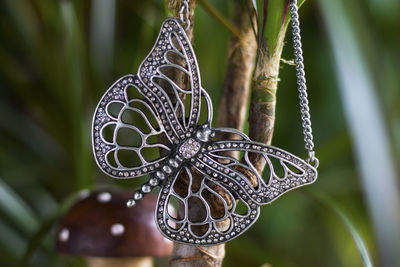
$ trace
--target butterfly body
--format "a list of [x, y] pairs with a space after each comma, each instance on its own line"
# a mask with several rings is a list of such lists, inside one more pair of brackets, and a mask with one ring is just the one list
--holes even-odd
[[[178, 20], [171, 18], [164, 21], [155, 46], [140, 66], [137, 75], [128, 75], [121, 78], [110, 87], [99, 102], [94, 115], [92, 132], [93, 138], [93, 149], [97, 164], [107, 174], [115, 178], [124, 179], [150, 175], [149, 180], [133, 195], [132, 205], [155, 187], [161, 186], [155, 214], [157, 225], [163, 234], [174, 241], [200, 245], [213, 245], [229, 241], [247, 230], [258, 218], [261, 205], [269, 203], [287, 191], [314, 182], [317, 177], [317, 170], [305, 161], [281, 149], [251, 141], [243, 132], [233, 129], [211, 127], [212, 115], [212, 103], [206, 91], [201, 87], [200, 74], [194, 52], [186, 35]], [[268, 173], [261, 176], [248, 158], [252, 154], [260, 155], [265, 161]], [[206, 104], [208, 112], [206, 122], [199, 123], [202, 102]], [[182, 208], [179, 214], [174, 214], [170, 209], [172, 202]], [[156, 158], [148, 158], [148, 151], [154, 149], [161, 151]], [[234, 139], [226, 140], [220, 137], [225, 134], [235, 135]], [[119, 137], [128, 132], [128, 142], [122, 142]], [[241, 154], [241, 160], [237, 159], [233, 154]], [[123, 161], [134, 157], [136, 161]], [[198, 207], [198, 211], [193, 211], [192, 206]], [[111, 132], [110, 137], [105, 136], [107, 131]], [[187, 86], [182, 85], [182, 81], [187, 81]], [[181, 81], [175, 77], [184, 77]], [[129, 118], [138, 119], [132, 122]], [[282, 173], [277, 172], [278, 167]]]

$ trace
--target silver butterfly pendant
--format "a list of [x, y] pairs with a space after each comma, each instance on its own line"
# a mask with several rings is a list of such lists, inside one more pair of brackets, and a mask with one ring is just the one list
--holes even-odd
[[[261, 205], [267, 204], [290, 190], [314, 182], [317, 177], [317, 170], [305, 161], [281, 149], [252, 141], [243, 133], [235, 129], [219, 128], [211, 128], [212, 104], [209, 96], [201, 86], [199, 70], [194, 52], [184, 30], [177, 19], [169, 18], [164, 21], [154, 47], [141, 64], [137, 75], [128, 75], [121, 78], [110, 87], [99, 102], [94, 115], [92, 128], [94, 154], [98, 165], [106, 174], [119, 179], [134, 178], [147, 175], [149, 179], [134, 194], [128, 205], [132, 206], [155, 187], [160, 186], [159, 196], [155, 212], [156, 223], [162, 234], [173, 241], [199, 245], [213, 245], [226, 242], [245, 232], [258, 218]], [[261, 177], [249, 159], [250, 154], [262, 157], [266, 162], [266, 167]], [[169, 207], [178, 203], [180, 207], [180, 214], [175, 214]], [[189, 206], [195, 202], [201, 212], [193, 213]], [[220, 135], [227, 134], [236, 136], [230, 140], [221, 139]], [[176, 77], [189, 84], [183, 89]], [[184, 187], [176, 185], [179, 178], [184, 180]], [[219, 206], [219, 212], [212, 212], [216, 202]], [[238, 160], [232, 154], [241, 155], [242, 160]], [[205, 117], [204, 122], [200, 122], [200, 117]], [[194, 176], [201, 178], [195, 181]]]

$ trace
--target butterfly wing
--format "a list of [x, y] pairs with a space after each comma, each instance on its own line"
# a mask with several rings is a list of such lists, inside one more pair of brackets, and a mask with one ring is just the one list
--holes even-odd
[[[172, 140], [177, 144], [182, 140], [191, 135], [197, 126], [199, 119], [202, 93], [199, 69], [195, 55], [189, 40], [180, 24], [178, 20], [170, 18], [164, 21], [154, 47], [139, 67], [139, 76], [143, 83], [154, 93], [154, 97], [159, 100], [160, 104], [155, 106], [162, 115], [162, 122]], [[182, 85], [187, 83], [187, 87]]]
[[[163, 156], [171, 151], [172, 144], [176, 145], [192, 133], [196, 127], [199, 119], [201, 100], [202, 96], [208, 99], [205, 91], [201, 88], [200, 76], [194, 52], [184, 31], [176, 19], [166, 19], [163, 24], [160, 33], [152, 50], [141, 64], [138, 75], [129, 75], [122, 78], [109, 88], [101, 100], [95, 112], [92, 131], [93, 139], [93, 148], [96, 160], [102, 170], [113, 177], [122, 178], [134, 177], [154, 172], [166, 158], [161, 156], [154, 158], [150, 161], [146, 159], [144, 151], [156, 148], [164, 150]], [[122, 116], [128, 109], [134, 113], [134, 117], [144, 119], [150, 131], [145, 132], [138, 128], [137, 123], [126, 123], [122, 121]], [[122, 131], [128, 132], [127, 128], [132, 131], [131, 138], [142, 140], [137, 143], [126, 145], [118, 143], [118, 137]], [[108, 113], [108, 108], [115, 104], [120, 104], [120, 109], [114, 114]], [[147, 142], [156, 135], [166, 135], [161, 139], [166, 145], [156, 141]], [[133, 86], [138, 94], [130, 95], [126, 89]], [[106, 128], [111, 134], [111, 138], [107, 139], [104, 133]], [[135, 162], [128, 164], [124, 164], [124, 158]], [[183, 81], [188, 81], [188, 87], [182, 88]], [[136, 109], [128, 108], [132, 103], [137, 105]], [[124, 157], [119, 154], [132, 154]], [[209, 100], [206, 105], [212, 105]], [[155, 118], [155, 123], [149, 121]], [[147, 114], [143, 114], [144, 109]]]
[[[164, 185], [160, 192], [156, 209], [156, 218], [157, 224], [160, 230], [165, 236], [178, 242], [205, 245], [213, 245], [229, 241], [242, 233], [246, 230], [255, 222], [259, 215], [259, 207], [247, 195], [243, 198], [230, 191], [226, 186], [210, 176], [199, 168], [192, 168], [185, 166], [176, 175], [173, 179], [169, 179]], [[176, 213], [170, 206], [175, 206], [180, 207], [180, 213]]]
[[[314, 182], [317, 177], [317, 170], [312, 166], [300, 158], [281, 149], [263, 144], [251, 141], [247, 136], [240, 132], [232, 129], [212, 129], [216, 132], [235, 134], [238, 136], [237, 140], [216, 140], [211, 142], [203, 149], [203, 153], [199, 155], [198, 164], [203, 165], [206, 170], [220, 180], [226, 186], [231, 190], [237, 191], [243, 196], [247, 196], [260, 205], [269, 203], [288, 191]], [[266, 163], [265, 168], [262, 175], [259, 174], [249, 158], [252, 156], [262, 157]], [[233, 154], [241, 154], [241, 160], [237, 160]]]
[[92, 133], [93, 150], [97, 163], [104, 172], [109, 175], [118, 178], [128, 178], [140, 176], [158, 170], [167, 156], [158, 156], [154, 158], [154, 154], [157, 154], [160, 149], [167, 154], [170, 150], [172, 140], [167, 136], [165, 139], [166, 144], [162, 144], [158, 141], [161, 136], [165, 136], [166, 132], [162, 124], [159, 123], [161, 117], [154, 106], [155, 102], [148, 90], [141, 82], [136, 75], [128, 75], [121, 78], [110, 87], [103, 96], [96, 109], [93, 120]]

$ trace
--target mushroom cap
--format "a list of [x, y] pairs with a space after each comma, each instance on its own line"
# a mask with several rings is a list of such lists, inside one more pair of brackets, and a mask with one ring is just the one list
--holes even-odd
[[132, 208], [128, 208], [125, 204], [130, 197], [130, 194], [125, 192], [94, 192], [79, 200], [69, 211], [59, 223], [56, 234], [57, 234], [56, 248], [58, 252], [67, 254], [78, 255], [104, 257], [133, 257], [156, 256], [167, 256], [171, 255], [173, 243], [161, 235], [155, 223], [155, 208], [157, 200], [154, 195], [148, 194]]

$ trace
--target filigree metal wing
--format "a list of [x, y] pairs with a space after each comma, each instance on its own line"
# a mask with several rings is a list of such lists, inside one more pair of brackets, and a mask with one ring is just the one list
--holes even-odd
[[[200, 76], [194, 52], [184, 31], [176, 19], [171, 18], [164, 21], [154, 47], [139, 67], [139, 74], [123, 77], [110, 87], [101, 100], [95, 112], [93, 123], [93, 147], [97, 163], [103, 171], [114, 177], [121, 178], [130, 178], [158, 171], [161, 162], [166, 159], [171, 150], [172, 144], [177, 145], [191, 135], [198, 126], [200, 112], [201, 98], [206, 97], [208, 109], [212, 110], [211, 104], [206, 93], [200, 84]], [[166, 156], [147, 159], [146, 154], [157, 154], [157, 151], [143, 153], [151, 148], [158, 148], [164, 150]], [[131, 140], [128, 141], [128, 145], [119, 143], [120, 132], [131, 130]], [[138, 128], [136, 120], [143, 120], [150, 130], [145, 132]], [[123, 122], [123, 114], [129, 112], [136, 114], [131, 114], [131, 124]], [[120, 103], [120, 108], [112, 114], [108, 111], [111, 106]], [[133, 86], [136, 90], [136, 94], [129, 93], [127, 89]], [[108, 129], [112, 136], [107, 139], [105, 133]], [[155, 139], [154, 135], [164, 135], [163, 139]], [[187, 81], [188, 87], [182, 88], [183, 81]], [[163, 145], [159, 140], [168, 143]], [[134, 103], [138, 107], [131, 107]], [[123, 157], [119, 154], [128, 154]]]
[[105, 173], [117, 178], [131, 178], [147, 174], [155, 171], [160, 168], [160, 164], [167, 158], [159, 156], [153, 157], [158, 154], [160, 149], [169, 152], [171, 144], [168, 137], [164, 138], [167, 145], [163, 144], [158, 141], [161, 136], [165, 136], [165, 130], [159, 122], [160, 116], [154, 106], [154, 102], [151, 97], [146, 94], [148, 90], [144, 86], [136, 75], [128, 75], [121, 78], [112, 85], [105, 93], [97, 106], [93, 120], [93, 125], [92, 130], [94, 155], [98, 164]]
[[[197, 126], [199, 118], [202, 93], [200, 78], [200, 74], [194, 52], [186, 35], [178, 20], [170, 18], [164, 21], [154, 47], [139, 67], [139, 77], [150, 90], [157, 101], [155, 105], [161, 115], [162, 122], [168, 134], [175, 144], [188, 137], [193, 133]], [[181, 84], [187, 84], [186, 88]]]
[[[288, 191], [298, 187], [313, 183], [317, 177], [317, 170], [307, 162], [296, 156], [281, 149], [252, 141], [244, 134], [234, 129], [212, 129], [216, 132], [227, 132], [237, 134], [239, 140], [215, 140], [210, 142], [203, 149], [197, 164], [203, 164], [209, 171], [213, 175], [221, 180], [223, 184], [243, 195], [246, 195], [260, 205], [269, 203]], [[260, 157], [264, 159], [266, 163], [262, 176], [259, 174], [249, 158]], [[241, 154], [241, 160], [237, 160], [231, 153], [237, 153]]]
[[[242, 197], [234, 192], [226, 185], [221, 183], [219, 180], [209, 176], [202, 168], [197, 168], [183, 167], [173, 178], [168, 180], [161, 189], [156, 209], [156, 216], [157, 224], [160, 230], [165, 236], [178, 242], [189, 243], [201, 245], [213, 245], [226, 242], [234, 238], [244, 232], [255, 222], [259, 215], [259, 206], [247, 196]], [[170, 206], [176, 206], [180, 207], [180, 212], [176, 213]], [[197, 174], [197, 178], [193, 177]]]

